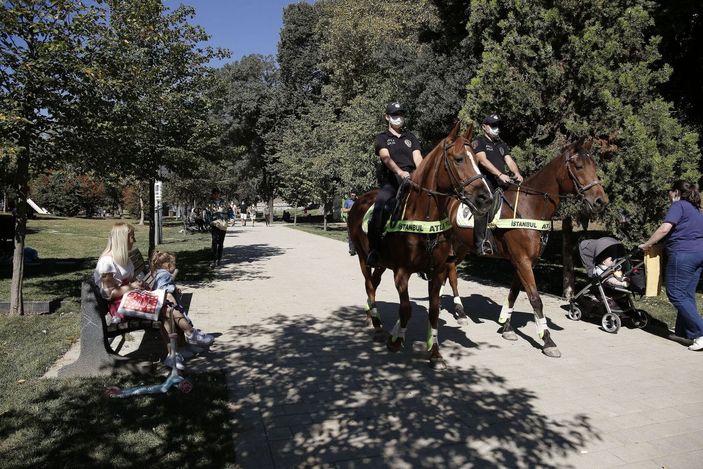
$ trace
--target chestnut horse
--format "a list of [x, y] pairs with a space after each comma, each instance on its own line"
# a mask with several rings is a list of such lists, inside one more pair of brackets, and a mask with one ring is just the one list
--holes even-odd
[[[556, 211], [562, 197], [580, 197], [591, 213], [601, 212], [609, 201], [597, 176], [596, 162], [589, 154], [592, 142], [584, 144], [582, 139], [564, 147], [559, 155], [539, 171], [527, 179], [519, 186], [511, 186], [504, 192], [501, 218], [518, 218], [542, 220], [550, 220]], [[514, 304], [522, 286], [525, 290], [536, 317], [537, 333], [544, 343], [542, 352], [549, 357], [560, 357], [561, 353], [552, 339], [543, 312], [543, 305], [536, 286], [533, 268], [542, 251], [541, 232], [529, 229], [494, 229], [494, 235], [497, 247], [497, 257], [508, 258], [516, 269], [507, 300], [502, 308], [499, 319], [502, 335], [506, 340], [518, 340], [510, 321]], [[455, 237], [455, 252], [458, 264], [470, 252], [475, 253], [473, 229], [457, 227], [456, 218], [459, 205], [456, 201], [450, 208]], [[448, 262], [448, 278], [454, 294], [455, 311], [462, 325], [468, 322], [458, 294], [456, 264]], [[519, 203], [515, 207], [516, 197]]]
[[[385, 235], [380, 246], [381, 267], [373, 269], [366, 263], [369, 248], [368, 239], [362, 228], [363, 219], [368, 209], [375, 202], [377, 190], [366, 193], [359, 197], [349, 212], [348, 223], [349, 235], [357, 251], [361, 270], [364, 276], [367, 296], [367, 320], [372, 323], [377, 332], [383, 332], [382, 324], [375, 304], [375, 294], [383, 272], [387, 269], [393, 270], [395, 284], [400, 298], [399, 319], [388, 339], [387, 346], [390, 351], [399, 351], [404, 342], [406, 328], [411, 315], [411, 307], [408, 291], [408, 280], [412, 273], [424, 272], [429, 280], [429, 323], [427, 341], [427, 348], [430, 353], [430, 367], [441, 368], [446, 366], [440, 352], [437, 338], [440, 298], [439, 292], [446, 278], [446, 263], [451, 247], [451, 227], [444, 231], [425, 234], [402, 232], [390, 232]], [[458, 122], [449, 135], [428, 154], [410, 178], [403, 219], [426, 222], [448, 219], [448, 203], [455, 198], [460, 199], [478, 214], [486, 213], [492, 201], [490, 191], [470, 149], [471, 128], [463, 135], [458, 135], [459, 127]]]

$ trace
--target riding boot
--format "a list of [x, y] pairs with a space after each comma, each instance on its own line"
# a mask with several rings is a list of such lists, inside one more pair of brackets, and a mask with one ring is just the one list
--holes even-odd
[[368, 230], [369, 252], [367, 258], [367, 265], [374, 267], [379, 267], [380, 257], [378, 251], [378, 247], [380, 243], [380, 237], [378, 233], [377, 223], [374, 223], [375, 219], [372, 215], [371, 221], [370, 219], [368, 226]]
[[474, 234], [476, 251], [479, 256], [488, 256], [493, 255], [492, 246], [487, 236], [488, 224], [488, 214], [484, 215], [474, 215]]

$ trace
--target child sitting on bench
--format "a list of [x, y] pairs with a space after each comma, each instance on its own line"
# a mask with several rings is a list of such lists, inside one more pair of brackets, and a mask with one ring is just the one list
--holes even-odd
[[[209, 347], [213, 343], [214, 339], [213, 335], [206, 334], [194, 327], [192, 322], [185, 313], [177, 298], [180, 294], [180, 290], [176, 286], [174, 276], [176, 269], [176, 258], [174, 254], [161, 251], [155, 251], [152, 256], [150, 262], [150, 269], [154, 277], [153, 290], [162, 289], [166, 291], [166, 300], [174, 309], [174, 318], [176, 326], [183, 331], [187, 343], [192, 345]], [[164, 324], [169, 327], [168, 323]]]

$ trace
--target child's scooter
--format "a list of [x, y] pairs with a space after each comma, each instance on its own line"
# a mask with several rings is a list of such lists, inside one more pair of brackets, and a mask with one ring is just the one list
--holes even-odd
[[[158, 384], [124, 389], [114, 386], [106, 388], [104, 392], [107, 397], [112, 398], [123, 398], [138, 395], [150, 394], [167, 393], [170, 388], [176, 386], [182, 393], [189, 393], [192, 389], [193, 385], [190, 381], [180, 375], [176, 366], [176, 355], [177, 339], [178, 335], [175, 331], [175, 325], [172, 313], [170, 316], [171, 333], [169, 333], [170, 349], [169, 357], [173, 365], [171, 372], [165, 382]], [[172, 303], [166, 301], [166, 306], [175, 307]]]

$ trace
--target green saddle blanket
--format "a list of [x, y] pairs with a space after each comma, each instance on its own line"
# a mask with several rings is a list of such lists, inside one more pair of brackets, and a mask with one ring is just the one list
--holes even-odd
[[[446, 219], [435, 221], [401, 220], [395, 222], [387, 221], [384, 228], [384, 233], [399, 232], [403, 232], [425, 234], [431, 234], [438, 233], [450, 230], [452, 226], [448, 218], [444, 218]], [[362, 226], [362, 230], [368, 234], [368, 227], [374, 208], [372, 204], [363, 217]]]

